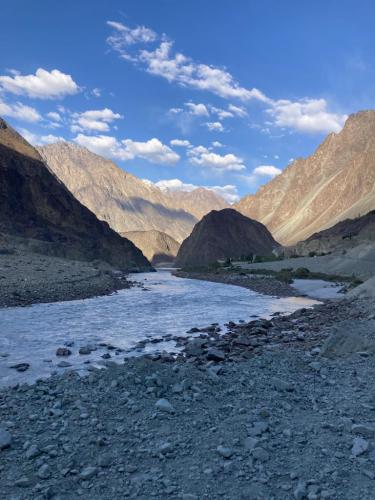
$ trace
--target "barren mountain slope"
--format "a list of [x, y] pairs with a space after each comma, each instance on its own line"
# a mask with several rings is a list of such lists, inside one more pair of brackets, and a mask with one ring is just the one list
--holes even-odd
[[102, 259], [118, 267], [127, 268], [137, 266], [148, 268], [149, 262], [132, 243], [111, 230], [107, 224], [98, 220], [95, 215], [77, 201], [61, 182], [49, 170], [36, 150], [0, 118], [0, 236], [6, 239], [13, 238], [18, 241], [22, 240], [26, 246], [32, 241], [33, 248], [54, 255], [85, 260]]
[[297, 159], [269, 183], [261, 187], [255, 195], [246, 196], [234, 207], [244, 214], [265, 224], [277, 240], [284, 244], [289, 245], [305, 239], [314, 233], [327, 228], [346, 218], [352, 218], [365, 214], [375, 208], [375, 111], [363, 111], [349, 117], [342, 131], [337, 134], [331, 133], [318, 148], [314, 154], [305, 159]]
[[153, 265], [158, 265], [173, 262], [178, 252], [180, 245], [179, 243], [167, 234], [154, 230], [148, 231], [135, 231], [123, 233], [123, 236], [132, 241], [143, 253]]

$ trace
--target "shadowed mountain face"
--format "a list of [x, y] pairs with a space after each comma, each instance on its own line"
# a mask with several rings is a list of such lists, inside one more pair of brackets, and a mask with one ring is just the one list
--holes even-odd
[[375, 208], [375, 111], [364, 111], [350, 116], [340, 134], [330, 134], [313, 155], [305, 159], [297, 159], [272, 181], [260, 188], [256, 194], [244, 197], [235, 207], [240, 212], [265, 224], [277, 240], [286, 245], [290, 245], [307, 238], [314, 233], [330, 227], [340, 221], [349, 218], [354, 218], [365, 214]]
[[215, 262], [218, 260], [230, 258], [237, 259], [251, 254], [262, 255], [270, 255], [273, 249], [279, 246], [270, 233], [264, 225], [247, 217], [232, 209], [226, 209], [219, 211], [213, 211], [206, 215], [194, 228], [190, 236], [182, 243], [176, 259], [175, 264], [180, 267], [188, 266], [207, 265]]
[[375, 240], [375, 211], [372, 211], [365, 215], [354, 219], [346, 219], [338, 223], [330, 228], [314, 234], [310, 236], [307, 240], [299, 242], [288, 250], [292, 253], [296, 253], [299, 255], [307, 255], [312, 252], [317, 254], [331, 252], [336, 252], [367, 243], [373, 243]]
[[107, 224], [98, 220], [88, 209], [79, 203], [60, 181], [53, 175], [44, 163], [38, 152], [0, 118], [0, 233], [22, 240], [25, 245], [31, 242], [34, 249], [55, 255], [84, 260], [100, 259], [125, 269], [136, 266], [148, 268], [150, 263], [132, 243], [111, 230]]
[[92, 153], [85, 148], [66, 142], [61, 142], [38, 148], [40, 153], [50, 168], [67, 187], [77, 199], [95, 213], [99, 219], [104, 220], [116, 231], [120, 233], [132, 231], [144, 231], [155, 230], [169, 234], [177, 241], [181, 242], [191, 231], [198, 219], [212, 209], [221, 208], [226, 205], [225, 201], [214, 193], [204, 189], [198, 189], [189, 193], [176, 192], [172, 193], [166, 192], [151, 184], [143, 181], [119, 168], [112, 162]]
[[167, 234], [154, 230], [148, 231], [136, 231], [123, 233], [123, 236], [132, 241], [143, 253], [153, 265], [170, 264], [174, 261], [177, 255], [180, 245], [177, 241], [172, 238]]

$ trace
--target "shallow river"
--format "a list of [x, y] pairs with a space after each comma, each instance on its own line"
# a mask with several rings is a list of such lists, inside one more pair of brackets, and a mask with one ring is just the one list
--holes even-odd
[[[313, 305], [316, 301], [306, 298], [276, 298], [258, 294], [241, 287], [195, 280], [176, 278], [167, 269], [152, 273], [132, 275], [131, 279], [143, 283], [147, 291], [138, 286], [112, 295], [82, 300], [35, 305], [24, 308], [0, 309], [0, 385], [10, 385], [17, 382], [32, 381], [39, 377], [47, 376], [54, 371], [64, 371], [56, 365], [64, 358], [75, 368], [84, 371], [88, 360], [96, 365], [102, 361], [101, 356], [106, 350], [102, 348], [86, 356], [77, 354], [79, 347], [105, 342], [127, 350], [132, 348], [139, 340], [149, 337], [159, 337], [167, 334], [182, 335], [192, 327], [204, 327], [215, 322], [221, 325], [229, 321], [248, 320], [254, 315], [268, 319], [274, 312], [290, 313], [299, 308]], [[75, 342], [71, 349], [74, 354], [66, 358], [55, 357], [56, 348], [68, 342]], [[156, 344], [149, 344], [145, 351], [158, 350], [175, 350], [173, 341]], [[26, 361], [32, 366], [21, 374], [9, 366]], [[121, 361], [124, 355], [112, 356], [112, 360]]]

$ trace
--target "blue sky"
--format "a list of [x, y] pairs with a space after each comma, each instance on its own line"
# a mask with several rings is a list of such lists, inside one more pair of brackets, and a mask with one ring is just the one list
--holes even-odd
[[230, 201], [254, 191], [284, 168], [294, 158], [311, 154], [327, 133], [340, 130], [348, 114], [373, 107], [375, 92], [374, 64], [375, 38], [373, 27], [375, 5], [373, 1], [318, 0], [314, 2], [293, 1], [207, 0], [122, 0], [90, 1], [12, 0], [1, 5], [0, 114], [35, 144], [49, 143], [60, 138], [73, 141], [112, 159], [127, 171], [171, 189], [189, 189], [200, 185], [213, 187]]

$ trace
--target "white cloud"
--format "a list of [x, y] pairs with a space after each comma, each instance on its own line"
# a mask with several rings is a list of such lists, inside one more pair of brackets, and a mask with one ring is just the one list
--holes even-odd
[[92, 95], [95, 97], [100, 97], [101, 95], [101, 89], [97, 88], [94, 88], [92, 91]]
[[229, 111], [219, 108], [212, 106], [210, 108], [211, 112], [215, 114], [222, 120], [227, 118], [231, 118], [235, 115]]
[[183, 112], [183, 109], [181, 108], [170, 108], [169, 111], [169, 113], [174, 114], [178, 114]]
[[[119, 53], [121, 57], [129, 60], [139, 67], [145, 69], [148, 73], [162, 77], [171, 83], [176, 83], [182, 86], [207, 91], [226, 99], [238, 99], [244, 101], [256, 100], [268, 106], [267, 112], [273, 117], [273, 121], [266, 127], [260, 127], [261, 132], [271, 135], [270, 126], [287, 127], [302, 132], [312, 133], [333, 132], [340, 131], [348, 115], [329, 112], [326, 100], [306, 98], [295, 101], [285, 100], [274, 100], [255, 88], [249, 89], [240, 85], [226, 69], [196, 62], [191, 58], [173, 49], [174, 42], [164, 35], [160, 38], [152, 29], [150, 34], [141, 37], [142, 29], [148, 29], [141, 26], [133, 30], [119, 23], [112, 22], [108, 24], [114, 29], [114, 35], [110, 36], [107, 40], [112, 49]], [[215, 109], [220, 119], [228, 118], [232, 116], [244, 117], [248, 114], [244, 107], [229, 104], [227, 110]], [[136, 43], [149, 43], [158, 41], [158, 45], [151, 50], [139, 49], [133, 50], [131, 56], [126, 50]], [[137, 32], [137, 36], [131, 35], [129, 41], [129, 33]], [[178, 113], [183, 111], [179, 108], [174, 108]]]
[[191, 144], [188, 140], [174, 139], [170, 141], [170, 143], [172, 146], [183, 147], [190, 147], [191, 145]]
[[85, 147], [96, 154], [109, 158], [123, 160], [131, 160], [137, 158], [142, 158], [152, 163], [173, 165], [179, 161], [180, 156], [167, 146], [162, 143], [159, 139], [153, 138], [145, 142], [137, 142], [130, 139], [125, 139], [120, 142], [115, 137], [103, 135], [90, 136], [79, 134], [73, 140], [78, 144]]
[[120, 23], [108, 22], [109, 26], [113, 29], [113, 34], [107, 39], [107, 43], [122, 57], [137, 64], [143, 64], [144, 68], [151, 74], [160, 76], [171, 82], [175, 82], [181, 85], [211, 92], [224, 98], [237, 98], [243, 100], [255, 99], [264, 101], [268, 99], [257, 89], [248, 89], [240, 86], [229, 72], [225, 69], [198, 63], [181, 53], [173, 51], [173, 41], [167, 40], [164, 34], [158, 47], [153, 50], [135, 50], [130, 54], [129, 49], [132, 45], [140, 43], [148, 44], [159, 39], [156, 33], [142, 26], [132, 29]]
[[53, 121], [56, 122], [61, 122], [62, 119], [60, 114], [56, 112], [50, 112], [45, 115]]
[[33, 133], [26, 129], [22, 128], [20, 129], [19, 130], [20, 134], [31, 144], [35, 146], [39, 145], [43, 145], [50, 144], [65, 140], [63, 137], [50, 134], [46, 135], [40, 135]]
[[198, 156], [194, 156], [190, 158], [190, 163], [200, 166], [205, 167], [211, 168], [218, 171], [241, 171], [246, 169], [242, 159], [233, 154], [220, 155], [215, 153], [209, 152], [204, 152]]
[[213, 141], [212, 144], [212, 146], [216, 148], [220, 148], [224, 146], [223, 145], [221, 142], [217, 141]]
[[153, 138], [145, 142], [138, 142], [128, 139], [121, 141], [125, 145], [126, 151], [133, 155], [133, 157], [139, 157], [147, 160], [153, 163], [167, 164], [172, 165], [178, 162], [180, 158], [180, 156], [166, 145], [162, 144], [160, 140], [156, 138]]
[[253, 170], [253, 174], [258, 176], [262, 176], [273, 177], [278, 175], [281, 173], [281, 169], [278, 168], [274, 166], [268, 165], [262, 165], [257, 167]]
[[23, 104], [19, 102], [13, 104], [9, 104], [5, 102], [0, 99], [0, 115], [7, 117], [14, 118], [22, 121], [33, 122], [37, 122], [42, 118], [38, 111], [34, 108]]
[[144, 26], [137, 26], [136, 28], [132, 29], [119, 22], [109, 21], [106, 23], [114, 30], [112, 35], [107, 38], [107, 43], [115, 50], [120, 53], [123, 58], [133, 60], [133, 57], [128, 52], [128, 48], [133, 45], [141, 43], [146, 44], [157, 40], [158, 36], [154, 31]]
[[228, 108], [230, 112], [234, 114], [239, 117], [244, 117], [248, 115], [248, 114], [245, 108], [241, 106], [236, 106], [232, 104], [229, 104]]
[[347, 115], [328, 112], [327, 107], [327, 101], [324, 99], [304, 99], [302, 100], [293, 102], [289, 100], [283, 100], [273, 101], [272, 105], [267, 111], [274, 119], [274, 124], [279, 127], [285, 127], [292, 128], [300, 132], [315, 133], [339, 132], [347, 119]]
[[187, 154], [190, 156], [198, 156], [204, 153], [209, 153], [210, 151], [208, 148], [202, 145], [198, 145], [200, 146], [195, 146], [188, 150]]
[[185, 105], [189, 110], [190, 113], [194, 115], [201, 116], [209, 116], [209, 112], [207, 108], [204, 104], [201, 103], [197, 104], [190, 102], [185, 103]]
[[74, 139], [74, 141], [81, 146], [85, 147], [94, 153], [107, 158], [126, 160], [132, 159], [135, 157], [130, 154], [123, 148], [119, 142], [115, 137], [102, 135], [92, 136], [87, 136], [82, 134], [78, 134]]
[[207, 190], [212, 191], [223, 198], [229, 203], [233, 203], [239, 200], [239, 197], [236, 186], [232, 185], [216, 186], [200, 186], [184, 182], [179, 179], [161, 180], [155, 183], [152, 182], [145, 179], [144, 181], [155, 185], [165, 192], [174, 192], [178, 191], [189, 192], [199, 188], [203, 188]]
[[207, 122], [205, 124], [209, 130], [209, 131], [213, 131], [222, 132], [224, 131], [224, 129], [223, 125], [219, 122]]
[[63, 73], [56, 69], [49, 71], [39, 68], [35, 74], [25, 75], [17, 74], [13, 76], [0, 76], [0, 87], [6, 91], [18, 95], [26, 95], [31, 98], [46, 99], [62, 98], [67, 95], [77, 94], [79, 88], [70, 75]]
[[124, 117], [118, 113], [114, 113], [111, 109], [105, 108], [101, 110], [91, 110], [80, 113], [74, 113], [72, 116], [72, 124], [71, 128], [72, 132], [90, 131], [101, 132], [106, 132], [110, 130], [110, 124], [115, 120], [121, 119]]

